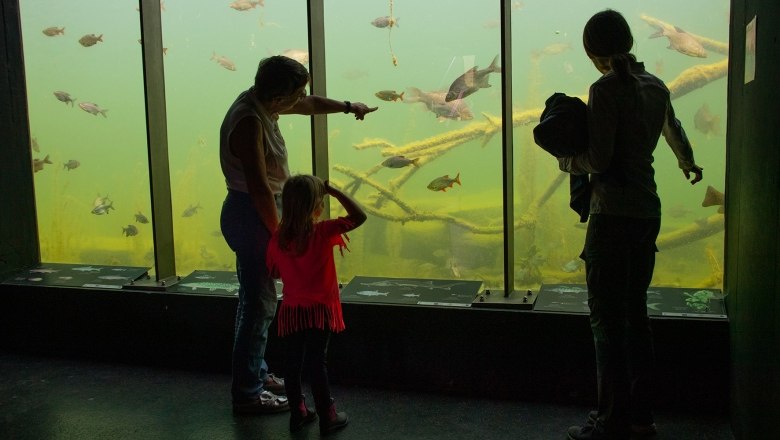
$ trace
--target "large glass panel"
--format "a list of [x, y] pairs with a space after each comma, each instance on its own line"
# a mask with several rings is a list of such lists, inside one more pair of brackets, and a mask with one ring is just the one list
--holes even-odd
[[[556, 91], [587, 100], [588, 88], [600, 75], [585, 54], [582, 45], [582, 31], [586, 22], [594, 13], [609, 7], [619, 10], [629, 22], [635, 39], [634, 52], [647, 69], [665, 81], [672, 92], [673, 106], [693, 145], [697, 162], [705, 169], [705, 180], [693, 187], [684, 179], [671, 150], [662, 137], [655, 153], [656, 180], [662, 203], [662, 229], [657, 243], [659, 248], [653, 285], [697, 287], [721, 287], [723, 252], [723, 216], [715, 205], [721, 204], [725, 177], [726, 47], [728, 41], [729, 1], [696, 0], [683, 4], [669, 0], [628, 4], [594, 0], [582, 2], [557, 0], [544, 2], [513, 2], [512, 23], [515, 148], [515, 214], [522, 226], [516, 231], [515, 268], [515, 285], [517, 289], [536, 288], [542, 283], [585, 283], [584, 266], [578, 257], [584, 242], [586, 224], [578, 223], [578, 215], [570, 209], [568, 176], [559, 173], [556, 159], [534, 144], [532, 131], [548, 97]], [[683, 44], [704, 48], [699, 57], [691, 50], [685, 51]], [[659, 29], [665, 29], [664, 36], [651, 38]], [[692, 80], [701, 72], [701, 80]]]
[[[226, 190], [219, 162], [219, 129], [226, 111], [239, 93], [252, 86], [258, 63], [262, 58], [276, 54], [286, 54], [308, 65], [306, 2], [269, 2], [264, 7], [262, 1], [220, 2], [204, 0], [166, 5], [162, 15], [165, 64], [169, 148], [177, 273], [186, 275], [195, 269], [218, 270], [234, 270], [235, 258], [220, 233], [219, 217]], [[309, 117], [285, 115], [279, 124], [287, 142], [291, 172], [311, 172], [311, 149]]]
[[[368, 211], [368, 222], [352, 234], [352, 255], [338, 261], [340, 279], [349, 280], [353, 275], [483, 280], [489, 289], [503, 286], [501, 135], [501, 90], [498, 70], [500, 62], [499, 2], [433, 1], [398, 3], [354, 1], [326, 2], [325, 16], [328, 93], [332, 98], [360, 101], [380, 109], [360, 122], [347, 115], [333, 115], [328, 119], [330, 180], [354, 195]], [[446, 102], [447, 91], [459, 77], [476, 65], [480, 88], [466, 90], [463, 80], [455, 88], [454, 101]], [[337, 209], [331, 215], [343, 213]]]
[[153, 264], [151, 223], [142, 221], [150, 217], [150, 211], [142, 63], [138, 42], [140, 31], [138, 14], [132, 2], [65, 2], [54, 0], [20, 1], [34, 174], [41, 257], [46, 262], [149, 266]]

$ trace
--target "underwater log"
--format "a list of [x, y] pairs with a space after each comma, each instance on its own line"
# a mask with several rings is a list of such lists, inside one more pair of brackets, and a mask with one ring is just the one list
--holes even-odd
[[691, 225], [666, 233], [659, 235], [656, 241], [656, 245], [660, 250], [671, 249], [680, 246], [690, 244], [701, 239], [711, 236], [724, 230], [725, 223], [723, 214], [714, 214], [709, 217], [693, 223]]

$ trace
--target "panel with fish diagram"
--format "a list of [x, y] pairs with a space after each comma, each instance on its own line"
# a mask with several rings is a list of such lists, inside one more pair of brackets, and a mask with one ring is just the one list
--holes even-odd
[[[647, 292], [647, 311], [649, 316], [656, 317], [727, 319], [727, 314], [725, 308], [724, 296], [721, 290], [715, 289], [656, 287], [650, 287]], [[587, 285], [578, 284], [545, 284], [541, 286], [534, 310], [538, 311], [589, 314]]]
[[418, 305], [460, 307], [470, 307], [482, 285], [482, 281], [468, 280], [419, 279], [407, 278], [392, 278], [355, 276], [341, 291], [341, 302], [355, 302]]
[[40, 263], [34, 267], [22, 270], [3, 282], [5, 284], [52, 286], [83, 287], [109, 289], [120, 289], [147, 275], [149, 267], [91, 265], [54, 263]]

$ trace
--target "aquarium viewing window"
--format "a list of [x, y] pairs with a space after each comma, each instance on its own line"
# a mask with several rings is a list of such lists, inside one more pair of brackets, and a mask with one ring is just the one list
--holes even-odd
[[[705, 169], [705, 181], [693, 187], [682, 177], [670, 148], [661, 139], [655, 154], [656, 178], [664, 212], [653, 286], [721, 288], [723, 271], [726, 89], [729, 1], [719, 0], [611, 2], [605, 1], [374, 1], [356, 0], [291, 2], [179, 0], [64, 3], [56, 0], [20, 0], [41, 261], [55, 263], [149, 267], [157, 277], [235, 271], [235, 258], [220, 233], [219, 218], [225, 187], [218, 160], [219, 128], [229, 104], [253, 82], [258, 60], [273, 54], [285, 54], [308, 67], [313, 77], [308, 91], [380, 108], [362, 121], [337, 113], [325, 117], [283, 116], [279, 123], [287, 143], [292, 173], [316, 173], [354, 196], [367, 210], [369, 221], [350, 235], [350, 254], [337, 259], [339, 279], [345, 284], [354, 277], [478, 280], [488, 289], [538, 290], [542, 284], [584, 284], [584, 267], [579, 257], [586, 230], [568, 204], [568, 176], [558, 171], [557, 160], [534, 144], [532, 131], [548, 97], [557, 91], [587, 99], [588, 86], [600, 76], [582, 50], [581, 31], [591, 14], [610, 6], [622, 12], [633, 29], [637, 59], [668, 84], [676, 111], [694, 147], [697, 162]], [[481, 79], [481, 86], [446, 99], [452, 84], [469, 72]], [[343, 214], [333, 206], [330, 216]]]

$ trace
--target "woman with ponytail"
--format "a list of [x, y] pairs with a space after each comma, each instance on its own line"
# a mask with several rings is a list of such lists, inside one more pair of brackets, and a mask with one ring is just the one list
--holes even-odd
[[646, 307], [647, 293], [653, 274], [656, 248], [655, 243], [661, 224], [661, 205], [654, 178], [653, 153], [661, 134], [672, 149], [684, 176], [694, 184], [702, 180], [702, 168], [696, 165], [691, 146], [671, 104], [669, 90], [660, 79], [647, 72], [631, 53], [633, 38], [627, 22], [619, 12], [607, 9], [596, 14], [584, 25], [583, 40], [585, 52], [602, 75], [590, 88], [587, 106], [588, 149], [578, 155], [559, 159], [560, 169], [575, 175], [591, 174], [590, 217], [583, 251], [580, 257], [585, 261], [591, 326], [594, 338], [597, 366], [598, 408], [589, 414], [586, 425], [569, 427], [568, 437], [572, 440], [628, 439], [632, 436], [655, 435], [656, 428], [651, 409], [651, 374], [654, 368], [654, 352], [651, 329]]

